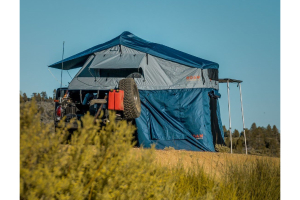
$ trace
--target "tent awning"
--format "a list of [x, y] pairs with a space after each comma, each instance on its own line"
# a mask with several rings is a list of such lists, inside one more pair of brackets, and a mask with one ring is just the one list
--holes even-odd
[[225, 79], [219, 79], [219, 83], [227, 83], [229, 80], [229, 83], [241, 83], [244, 81], [240, 80], [233, 79], [227, 78], [223, 78]]

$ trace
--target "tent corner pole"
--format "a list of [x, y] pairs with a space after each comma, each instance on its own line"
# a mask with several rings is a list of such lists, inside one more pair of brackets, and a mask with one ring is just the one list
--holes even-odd
[[247, 147], [246, 136], [245, 129], [244, 116], [243, 107], [242, 96], [241, 83], [239, 83], [240, 98], [241, 104], [242, 119], [243, 123], [243, 129], [245, 141], [245, 146], [246, 156], [247, 154]]
[[62, 59], [62, 63], [61, 76], [61, 83], [60, 88], [62, 88], [62, 80], [63, 68], [63, 64], [64, 50], [64, 45], [65, 41], [63, 41], [63, 46]]
[[229, 84], [229, 78], [227, 81], [227, 86], [228, 100], [228, 104], [229, 118], [229, 132], [230, 136], [231, 148], [231, 155], [232, 153], [232, 141], [231, 126], [231, 122], [230, 107], [230, 99]]

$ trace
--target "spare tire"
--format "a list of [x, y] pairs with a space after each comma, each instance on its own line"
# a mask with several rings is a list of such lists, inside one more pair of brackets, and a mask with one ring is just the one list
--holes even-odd
[[124, 115], [125, 119], [134, 119], [139, 117], [141, 113], [141, 104], [138, 89], [134, 79], [130, 78], [126, 78], [119, 81], [119, 89], [124, 91]]

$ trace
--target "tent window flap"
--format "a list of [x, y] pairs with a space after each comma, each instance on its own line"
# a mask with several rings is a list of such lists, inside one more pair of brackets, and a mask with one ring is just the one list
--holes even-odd
[[100, 54], [96, 54], [96, 56], [93, 61], [90, 67], [92, 69], [112, 69], [139, 68], [141, 62], [145, 55], [146, 54]]

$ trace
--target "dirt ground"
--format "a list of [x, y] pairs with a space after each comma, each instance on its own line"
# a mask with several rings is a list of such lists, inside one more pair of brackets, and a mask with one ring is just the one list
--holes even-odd
[[[157, 164], [171, 168], [177, 166], [181, 163], [186, 170], [193, 170], [199, 164], [204, 170], [206, 172], [219, 178], [224, 172], [225, 167], [230, 167], [231, 164], [241, 164], [245, 163], [249, 161], [254, 161], [258, 159], [269, 159], [274, 162], [280, 164], [280, 158], [276, 158], [259, 156], [238, 154], [223, 153], [209, 152], [200, 152], [181, 150], [156, 150], [155, 155]], [[146, 150], [139, 148], [133, 148], [131, 152], [138, 156]]]

